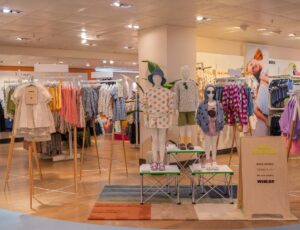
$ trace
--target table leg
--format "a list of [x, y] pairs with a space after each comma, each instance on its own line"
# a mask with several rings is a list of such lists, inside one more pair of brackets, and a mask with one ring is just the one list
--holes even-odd
[[195, 187], [194, 178], [193, 176], [192, 187], [192, 204], [195, 204]]
[[202, 175], [200, 175], [200, 181], [201, 193], [205, 193], [205, 192], [204, 189], [205, 191], [204, 186], [204, 179]]
[[140, 196], [141, 194], [140, 200], [141, 198], [140, 203], [143, 204], [143, 175], [141, 175], [141, 193]]
[[176, 179], [177, 189], [177, 204], [181, 204], [180, 199], [180, 192], [179, 179], [178, 175], [176, 175]]
[[230, 204], [234, 204], [233, 199], [233, 189], [232, 180], [232, 176], [231, 174], [229, 179], [230, 193]]

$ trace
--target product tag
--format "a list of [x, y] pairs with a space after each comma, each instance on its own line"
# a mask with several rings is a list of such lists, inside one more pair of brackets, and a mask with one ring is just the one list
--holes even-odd
[[33, 86], [30, 86], [26, 87], [25, 92], [25, 103], [28, 105], [36, 105], [38, 103], [38, 99], [37, 97], [38, 93], [37, 91], [37, 87], [32, 85]]

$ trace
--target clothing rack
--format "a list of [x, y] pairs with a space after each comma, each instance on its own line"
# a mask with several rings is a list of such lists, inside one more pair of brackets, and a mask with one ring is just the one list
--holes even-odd
[[[28, 153], [29, 165], [29, 181], [30, 207], [32, 210], [32, 200], [34, 195], [33, 178], [33, 173], [32, 156], [34, 155], [36, 163], [40, 176], [40, 180], [42, 180], [42, 173], [39, 161], [36, 147], [36, 143], [33, 141], [29, 143]], [[36, 73], [32, 74], [25, 75], [30, 79], [25, 79], [21, 78], [21, 81], [28, 82], [40, 81], [41, 80], [34, 77], [38, 76], [42, 77], [47, 76], [52, 76], [56, 80], [62, 80], [70, 82], [74, 82], [76, 80], [74, 77], [82, 78], [83, 75], [64, 73]], [[77, 149], [77, 128], [74, 124], [73, 128], [74, 132], [74, 138], [73, 142], [74, 146], [72, 146], [72, 136], [71, 129], [69, 132], [70, 154], [67, 158], [68, 160], [73, 158], [74, 164], [74, 189], [76, 194], [78, 190], [78, 180], [77, 171], [78, 173], [77, 164], [77, 156], [78, 158]], [[14, 127], [12, 127], [11, 138], [9, 148], [8, 156], [6, 166], [5, 178], [4, 183], [4, 192], [9, 184], [8, 183], [13, 155], [14, 144], [15, 142], [15, 134]], [[40, 188], [49, 192], [50, 191], [60, 192], [61, 190], [57, 189], [53, 190], [50, 189]], [[74, 147], [74, 153], [73, 155], [72, 147]], [[71, 75], [74, 79], [69, 79]]]
[[300, 90], [296, 90], [291, 92], [291, 95], [295, 97], [297, 101], [296, 102], [296, 103], [292, 120], [291, 122], [292, 122], [289, 138], [287, 152], [287, 160], [289, 159], [292, 143], [292, 138], [294, 134], [294, 132], [297, 116], [298, 114], [298, 119], [300, 119], [300, 102], [299, 104], [300, 98]]
[[[111, 144], [110, 158], [109, 167], [109, 176], [108, 181], [110, 185], [111, 179], [111, 175], [113, 158], [114, 146], [115, 139], [114, 136], [115, 133], [114, 130], [116, 122], [114, 120], [113, 123], [112, 135]], [[122, 79], [118, 79], [116, 80], [84, 80], [80, 81], [80, 84], [86, 84], [90, 85], [95, 84], [100, 84], [113, 83], [115, 84], [121, 81], [122, 83]], [[122, 148], [124, 157], [126, 173], [126, 174], [128, 178], [128, 171], [127, 158], [126, 154], [125, 145], [124, 132], [122, 128], [121, 127], [122, 143]], [[82, 153], [84, 153], [84, 144], [83, 146]], [[99, 171], [100, 169], [100, 164], [99, 166]], [[82, 161], [82, 165], [83, 167], [83, 163]]]
[[[227, 77], [223, 78], [216, 78], [216, 84], [217, 86], [219, 82], [220, 83], [223, 85], [224, 82], [226, 84], [231, 81], [233, 83], [244, 83], [246, 82], [246, 78], [242, 77]], [[236, 145], [236, 147], [238, 155], [239, 155], [238, 145], [236, 136], [237, 132], [237, 128], [236, 125], [232, 125], [232, 132], [233, 134], [231, 144], [231, 149], [229, 161], [229, 166], [231, 165], [232, 157], [234, 149], [234, 145]], [[248, 116], [248, 120], [249, 132], [252, 137], [252, 128], [251, 123], [249, 118]], [[217, 143], [218, 145], [219, 139], [219, 135], [218, 138]]]

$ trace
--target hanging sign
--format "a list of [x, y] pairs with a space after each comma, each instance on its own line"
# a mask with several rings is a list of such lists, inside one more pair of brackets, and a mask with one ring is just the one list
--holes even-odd
[[26, 105], [36, 105], [38, 102], [38, 94], [37, 87], [33, 85], [26, 87], [25, 90], [25, 101]]
[[286, 149], [284, 139], [283, 137], [243, 137], [241, 140], [241, 158], [240, 167], [241, 171], [240, 186], [239, 188], [242, 192], [242, 206], [246, 217], [250, 219], [253, 218], [275, 218], [286, 219], [290, 218], [290, 211], [288, 195], [288, 179], [287, 170]]

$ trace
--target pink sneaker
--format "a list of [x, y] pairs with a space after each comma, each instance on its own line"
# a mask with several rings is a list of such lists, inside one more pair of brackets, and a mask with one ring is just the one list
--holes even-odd
[[165, 171], [165, 166], [164, 162], [160, 162], [159, 165], [159, 171]]
[[151, 170], [153, 171], [157, 171], [158, 169], [158, 163], [156, 162], [152, 162], [150, 166]]

